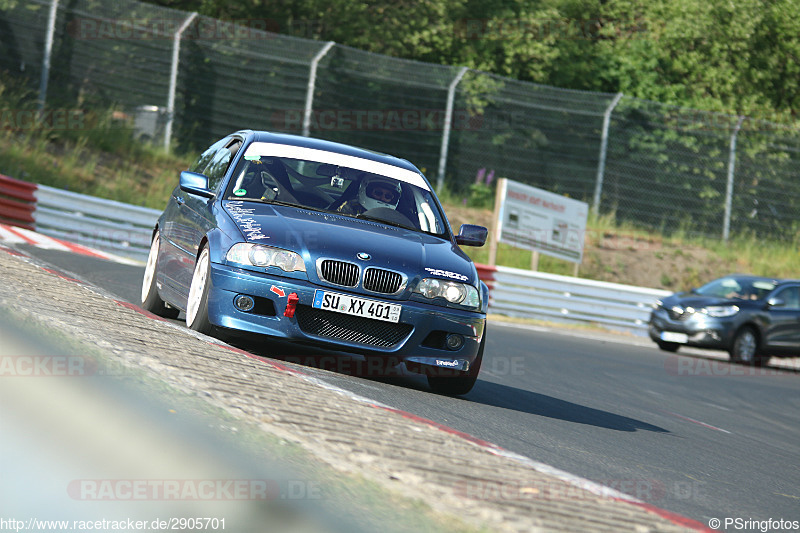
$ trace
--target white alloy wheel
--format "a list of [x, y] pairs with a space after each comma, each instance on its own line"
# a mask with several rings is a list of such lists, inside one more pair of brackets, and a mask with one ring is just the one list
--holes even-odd
[[156, 266], [160, 243], [160, 237], [158, 233], [156, 233], [151, 245], [142, 284], [141, 298], [141, 302], [146, 302], [151, 293], [151, 289], [153, 288], [153, 280], [156, 275]]
[[150, 312], [158, 316], [172, 319], [177, 318], [179, 311], [176, 307], [169, 306], [160, 296], [157, 285], [158, 267], [158, 259], [160, 244], [160, 237], [158, 232], [155, 233], [150, 249], [142, 283], [141, 300], [141, 307], [145, 310]]
[[750, 365], [754, 364], [755, 359], [758, 346], [758, 341], [752, 329], [748, 327], [744, 327], [737, 335], [734, 341], [733, 356], [736, 361], [745, 364]]
[[187, 326], [198, 331], [201, 330], [203, 325], [198, 322], [206, 321], [208, 317], [198, 316], [201, 310], [205, 311], [206, 302], [209, 264], [209, 252], [206, 246], [201, 252], [199, 257], [196, 263], [188, 297], [186, 315], [186, 322]]

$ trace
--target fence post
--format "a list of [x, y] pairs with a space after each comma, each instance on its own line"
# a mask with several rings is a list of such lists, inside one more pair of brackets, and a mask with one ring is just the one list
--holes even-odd
[[335, 42], [329, 40], [323, 47], [313, 58], [310, 67], [309, 77], [304, 111], [302, 135], [308, 137], [310, 133], [311, 114], [312, 110], [314, 92], [317, 73], [317, 68], [319, 63], [333, 46]]
[[169, 91], [167, 105], [167, 122], [165, 127], [164, 140], [164, 149], [168, 151], [170, 147], [174, 118], [175, 97], [177, 84], [177, 80], [180, 52], [180, 41], [183, 33], [198, 15], [196, 12], [192, 12], [183, 23], [173, 36], [173, 44]]
[[599, 215], [600, 199], [603, 183], [608, 141], [608, 132], [610, 125], [610, 118], [613, 111], [623, 96], [623, 93], [617, 93], [615, 97], [609, 105], [604, 114], [603, 127], [601, 137], [601, 143], [598, 166], [596, 184], [592, 209]]
[[48, 18], [48, 23], [45, 40], [44, 53], [38, 101], [38, 108], [40, 115], [43, 110], [46, 102], [46, 98], [48, 87], [51, 58], [54, 36], [55, 25], [57, 16], [57, 12], [59, 0], [51, 0], [50, 8]]
[[469, 68], [463, 66], [450, 84], [448, 90], [446, 109], [439, 163], [437, 185], [437, 190], [441, 191], [443, 186], [445, 177], [447, 156], [449, 147], [449, 140], [452, 123], [455, 89]]
[[724, 216], [723, 235], [723, 241], [728, 242], [730, 231], [730, 223], [732, 208], [733, 185], [735, 170], [736, 149], [737, 137], [743, 122], [746, 116], [739, 116], [737, 123], [731, 136], [729, 154], [726, 193], [725, 212]]

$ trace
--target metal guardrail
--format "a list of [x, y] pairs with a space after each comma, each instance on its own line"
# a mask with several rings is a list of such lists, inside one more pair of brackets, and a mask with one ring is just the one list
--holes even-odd
[[611, 329], [629, 332], [638, 335], [646, 335], [652, 305], [657, 299], [670, 295], [670, 291], [638, 287], [531, 271], [501, 266], [493, 267], [478, 265], [479, 274], [490, 288], [489, 311], [513, 317], [531, 318], [565, 323], [595, 324]]
[[94, 197], [40, 185], [36, 191], [37, 203], [34, 215], [37, 231], [44, 234], [113, 253], [128, 258], [145, 261], [148, 255], [153, 228], [162, 211]]
[[[478, 273], [490, 288], [489, 311], [507, 316], [538, 319], [564, 323], [595, 324], [607, 328], [645, 335], [652, 305], [657, 300], [672, 293], [668, 291], [584, 279], [499, 266], [493, 267], [478, 264]], [[148, 255], [152, 230], [161, 212], [157, 210], [94, 197], [40, 185], [35, 192], [37, 202], [34, 214], [36, 230], [44, 234], [113, 253], [124, 257], [145, 261]]]

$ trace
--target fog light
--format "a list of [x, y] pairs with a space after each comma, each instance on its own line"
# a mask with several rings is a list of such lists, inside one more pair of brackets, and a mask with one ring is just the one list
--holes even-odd
[[250, 296], [244, 295], [239, 295], [234, 299], [234, 304], [238, 310], [245, 312], [251, 311], [254, 307], [255, 302]]
[[451, 350], [458, 350], [463, 346], [464, 340], [463, 336], [456, 334], [449, 334], [446, 338], [445, 343], [447, 348]]

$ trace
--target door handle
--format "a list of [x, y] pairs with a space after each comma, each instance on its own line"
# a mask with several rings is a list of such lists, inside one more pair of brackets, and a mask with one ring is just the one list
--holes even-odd
[[183, 197], [179, 196], [173, 196], [173, 198], [178, 205], [181, 206], [185, 204], [185, 200]]

